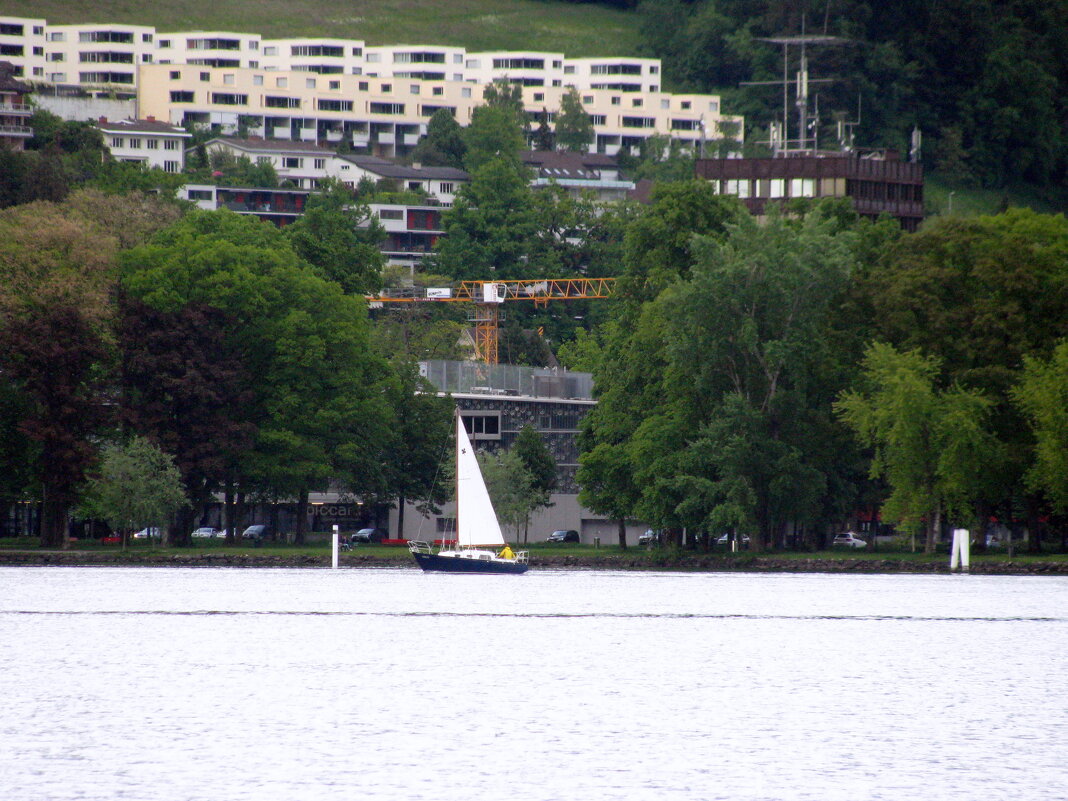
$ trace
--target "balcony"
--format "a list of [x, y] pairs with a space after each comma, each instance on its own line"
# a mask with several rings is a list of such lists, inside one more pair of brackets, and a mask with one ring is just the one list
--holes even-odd
[[0, 136], [7, 137], [29, 138], [33, 136], [33, 130], [30, 126], [16, 125], [10, 125], [0, 124]]
[[0, 102], [0, 114], [9, 115], [25, 116], [27, 117], [32, 116], [33, 110], [31, 106], [23, 104]]

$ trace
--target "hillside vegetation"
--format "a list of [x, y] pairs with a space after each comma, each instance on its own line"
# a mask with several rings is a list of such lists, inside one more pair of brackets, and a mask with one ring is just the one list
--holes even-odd
[[44, 18], [51, 24], [110, 22], [151, 25], [163, 30], [206, 30], [259, 33], [269, 37], [322, 36], [363, 39], [369, 44], [439, 44], [461, 46], [474, 50], [533, 49], [563, 52], [570, 56], [633, 54], [638, 48], [640, 17], [602, 5], [530, 0], [410, 0], [362, 0], [358, 3], [332, 0], [232, 0], [222, 4], [204, 0], [176, 0], [166, 3], [133, 3], [122, 0], [2, 0], [0, 14]]

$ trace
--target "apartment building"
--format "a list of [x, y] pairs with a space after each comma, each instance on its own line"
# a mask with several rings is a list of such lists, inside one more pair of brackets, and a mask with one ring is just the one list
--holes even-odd
[[96, 123], [113, 157], [120, 161], [139, 163], [173, 173], [184, 171], [186, 142], [192, 135], [182, 128], [163, 123], [151, 117], [144, 120], [127, 120], [112, 121], [102, 118]]
[[45, 80], [45, 34], [46, 20], [36, 18], [0, 17], [0, 60], [12, 64], [11, 74], [13, 78], [28, 80]]
[[[155, 29], [148, 26], [111, 24], [107, 25], [67, 25], [45, 26], [45, 61], [44, 84], [76, 85], [86, 90], [110, 91], [131, 97], [135, 94], [139, 65], [152, 63], [155, 56]], [[41, 81], [40, 76], [35, 76], [34, 80]]]
[[[438, 109], [448, 109], [461, 125], [469, 125], [473, 109], [483, 102], [484, 85], [460, 82], [374, 77], [363, 75], [329, 74], [241, 68], [214, 68], [156, 64], [143, 66], [138, 96], [141, 113], [178, 125], [191, 124], [211, 126], [226, 134], [243, 129], [256, 136], [339, 146], [342, 141], [357, 151], [388, 158], [406, 155], [425, 133], [428, 120]], [[583, 106], [590, 115], [594, 131], [588, 150], [613, 155], [624, 149], [635, 150], [652, 135], [672, 136], [696, 148], [719, 131], [723, 122], [734, 122], [733, 136], [742, 139], [741, 118], [721, 115], [718, 96], [639, 92], [593, 89], [580, 92]], [[566, 87], [523, 87], [523, 105], [530, 115], [559, 108]]]
[[15, 150], [22, 150], [26, 139], [33, 135], [33, 130], [27, 123], [32, 111], [25, 98], [30, 94], [30, 87], [16, 78], [14, 65], [5, 61], [0, 61], [0, 148]]

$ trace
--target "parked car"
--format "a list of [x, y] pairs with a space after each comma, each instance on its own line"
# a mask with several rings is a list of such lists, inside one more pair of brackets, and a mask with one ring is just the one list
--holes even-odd
[[638, 545], [646, 545], [659, 544], [662, 532], [660, 530], [648, 529], [639, 536], [638, 539]]
[[156, 527], [147, 527], [139, 531], [133, 533], [132, 537], [136, 539], [153, 538], [160, 538], [160, 529]]
[[846, 547], [859, 549], [867, 547], [867, 542], [859, 538], [852, 532], [847, 532], [842, 534], [837, 535], [833, 538], [832, 545], [836, 547]]
[[[727, 545], [730, 541], [730, 533], [725, 533], [715, 540], [718, 545]], [[740, 538], [736, 535], [743, 547], [750, 545], [750, 536], [742, 534]]]
[[388, 538], [388, 534], [385, 530], [378, 528], [364, 528], [355, 532], [351, 537], [351, 542], [358, 543], [379, 543]]
[[242, 534], [242, 538], [251, 539], [256, 545], [260, 544], [266, 539], [273, 539], [275, 535], [273, 527], [263, 524], [256, 524], [247, 527]]
[[555, 530], [546, 539], [546, 543], [578, 543], [580, 539], [578, 532], [574, 530]]
[[225, 537], [225, 531], [219, 530], [212, 527], [200, 527], [193, 531], [191, 535], [194, 538], [210, 538]]

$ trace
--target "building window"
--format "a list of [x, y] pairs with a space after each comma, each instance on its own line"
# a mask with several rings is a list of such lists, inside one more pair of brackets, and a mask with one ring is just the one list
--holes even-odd
[[815, 197], [815, 184], [814, 179], [808, 178], [792, 178], [790, 181], [790, 197]]
[[415, 95], [420, 95], [420, 87], [413, 83], [410, 87], [410, 94]]
[[637, 107], [642, 107], [643, 103], [643, 98], [634, 98], [632, 101], [632, 107], [639, 108]]
[[655, 128], [655, 118], [623, 116], [621, 120], [621, 126], [631, 128]]
[[43, 47], [32, 47], [33, 55], [38, 56], [44, 56], [44, 51]]
[[571, 75], [575, 74], [576, 70], [574, 65], [568, 65], [563, 68], [564, 75]]
[[681, 109], [684, 110], [690, 110], [691, 108], [691, 101], [682, 101], [681, 104]]
[[392, 92], [392, 88], [391, 84], [381, 84], [381, 92], [387, 94]]
[[719, 105], [717, 101], [709, 101], [709, 112], [718, 112]]
[[138, 138], [131, 138], [129, 141], [129, 147], [132, 149], [141, 149], [141, 140]]
[[153, 150], [158, 150], [159, 144], [159, 140], [155, 139], [146, 139], [146, 148]]
[[314, 169], [325, 169], [326, 162], [326, 158], [314, 158]]
[[380, 62], [380, 54], [376, 53], [367, 53], [365, 58], [366, 62], [371, 63], [376, 63]]
[[302, 167], [303, 159], [296, 157], [282, 157], [282, 164], [283, 168], [293, 169]]
[[124, 139], [121, 137], [112, 137], [110, 146], [113, 148], [120, 148], [124, 147]]
[[52, 53], [48, 55], [47, 60], [50, 62], [61, 62], [65, 61], [65, 53]]
[[262, 52], [265, 57], [269, 56], [273, 56], [277, 55], [277, 46], [268, 46], [264, 47]]
[[444, 194], [452, 194], [454, 191], [454, 184], [450, 182], [442, 182], [440, 185], [440, 191]]
[[361, 56], [363, 53], [362, 47], [351, 47], [351, 56]]
[[248, 105], [248, 96], [245, 94], [223, 93], [218, 93], [212, 92], [211, 99], [212, 104], [220, 105], [243, 106]]
[[369, 83], [365, 81], [359, 81], [358, 84], [358, 91], [369, 91]]
[[316, 79], [312, 78], [306, 78], [306, 88], [310, 88], [312, 89], [316, 88]]
[[209, 201], [213, 199], [213, 194], [212, 190], [192, 189], [187, 190], [187, 198], [190, 200], [204, 200]]
[[329, 90], [340, 90], [340, 80], [330, 80], [329, 83]]
[[432, 88], [432, 94], [435, 96], [439, 96], [443, 95], [443, 87], [437, 86]]
[[544, 93], [534, 93], [533, 98], [535, 102], [543, 102], [544, 100]]
[[276, 88], [288, 88], [288, 79], [284, 77], [277, 77], [275, 81]]
[[370, 102], [369, 107], [370, 113], [375, 114], [400, 115], [404, 114], [405, 109], [404, 104], [377, 102]]
[[157, 41], [157, 48], [171, 48], [171, 41], [167, 39]]
[[769, 198], [782, 198], [785, 194], [785, 179], [771, 179], [769, 182]]
[[171, 80], [177, 80], [181, 79], [181, 70], [173, 70], [169, 72], [169, 76]]
[[178, 142], [174, 140], [164, 140], [164, 150], [178, 150]]
[[300, 108], [301, 103], [300, 99], [281, 96], [265, 96], [263, 103], [265, 107], [274, 108]]
[[152, 42], [153, 38], [153, 35], [148, 33], [144, 33], [143, 35], [142, 33], [142, 41], [145, 42]]
[[471, 93], [471, 89], [468, 87], [463, 87], [461, 90], [461, 94], [462, 98], [471, 98], [472, 94]]
[[172, 103], [194, 103], [194, 92], [190, 91], [172, 91], [170, 94], [170, 99]]
[[169, 160], [164, 162], [164, 170], [169, 173], [176, 173], [180, 171], [180, 166], [179, 162]]
[[206, 72], [200, 72], [199, 77], [202, 82], [206, 82], [210, 81], [210, 73]]
[[617, 96], [613, 96], [611, 99], [611, 104], [615, 106], [621, 105], [620, 104], [620, 98]]
[[403, 211], [399, 209], [379, 209], [378, 215], [380, 219], [395, 220], [401, 220], [404, 218]]
[[322, 111], [345, 112], [349, 112], [353, 110], [353, 101], [349, 100], [329, 99], [317, 99], [317, 108]]
[[475, 59], [468, 59], [465, 64], [466, 69], [479, 69], [480, 65], [479, 60]]
[[479, 439], [500, 440], [500, 423], [501, 415], [499, 411], [461, 411], [461, 417], [465, 427], [473, 439]]
[[663, 109], [669, 109], [670, 107], [670, 100], [666, 99], [661, 99], [660, 105], [662, 110]]
[[226, 85], [235, 85], [235, 76], [232, 74], [224, 74], [223, 79], [223, 83]]

